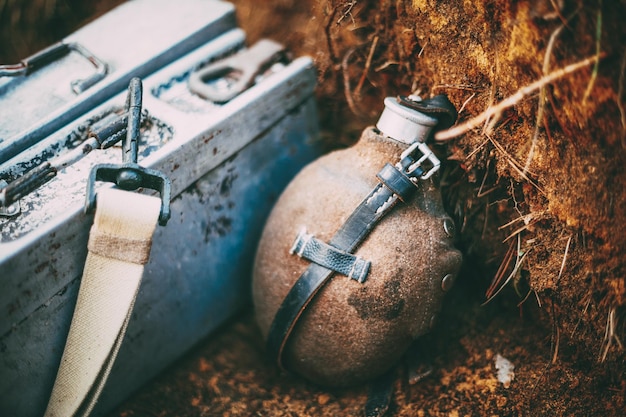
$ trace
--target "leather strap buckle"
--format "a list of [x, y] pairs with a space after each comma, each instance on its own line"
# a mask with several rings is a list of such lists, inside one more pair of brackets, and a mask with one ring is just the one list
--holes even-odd
[[[414, 181], [418, 178], [424, 180], [428, 179], [438, 171], [440, 167], [440, 161], [426, 144], [421, 142], [416, 141], [407, 148], [401, 155], [400, 160], [396, 166], [399, 169]], [[423, 168], [423, 164], [426, 160], [430, 163], [430, 168], [426, 169]], [[420, 152], [422, 155], [416, 158], [416, 151]]]

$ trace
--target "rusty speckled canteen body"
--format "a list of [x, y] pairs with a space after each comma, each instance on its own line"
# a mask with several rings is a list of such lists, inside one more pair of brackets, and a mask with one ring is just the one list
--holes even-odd
[[[372, 263], [366, 282], [360, 283], [337, 273], [322, 288], [302, 314], [285, 347], [285, 366], [316, 383], [331, 386], [346, 386], [375, 378], [395, 364], [413, 341], [431, 328], [439, 311], [443, 295], [453, 282], [462, 261], [461, 253], [453, 247], [451, 221], [443, 209], [440, 192], [432, 180], [419, 181], [418, 191], [412, 200], [399, 204], [386, 215], [354, 253]], [[265, 339], [278, 308], [292, 286], [309, 265], [309, 261], [288, 253], [298, 232], [304, 228], [326, 243], [378, 182], [375, 174], [388, 162], [395, 163], [407, 145], [382, 136], [375, 128], [367, 128], [356, 146], [331, 153], [306, 166], [282, 194], [268, 220], [258, 249], [254, 267], [253, 294], [257, 320]]]

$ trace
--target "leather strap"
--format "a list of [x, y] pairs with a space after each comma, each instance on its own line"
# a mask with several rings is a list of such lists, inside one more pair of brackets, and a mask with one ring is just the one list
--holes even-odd
[[441, 94], [433, 97], [421, 100], [414, 100], [409, 97], [403, 96], [397, 96], [397, 102], [406, 107], [428, 115], [435, 116], [438, 121], [438, 129], [446, 129], [454, 124], [458, 116], [455, 106], [450, 102], [446, 95]]
[[[333, 247], [346, 252], [353, 252], [363, 241], [380, 220], [392, 209], [399, 200], [408, 201], [417, 189], [411, 178], [419, 178], [424, 174], [424, 170], [419, 166], [414, 166], [414, 162], [412, 155], [404, 155], [397, 168], [387, 164], [377, 176], [381, 181], [359, 205], [335, 234], [329, 243]], [[332, 277], [334, 271], [321, 265], [314, 263], [309, 266], [292, 287], [280, 306], [270, 327], [267, 344], [267, 350], [271, 357], [275, 359], [279, 367], [284, 369], [283, 360], [283, 352], [290, 335], [302, 313], [322, 287]], [[404, 170], [404, 166], [411, 166], [411, 172], [408, 176]]]
[[298, 234], [289, 254], [294, 254], [329, 269], [342, 274], [361, 283], [365, 281], [372, 263], [360, 257], [341, 250], [323, 242], [316, 238], [311, 234], [306, 233], [304, 229]]
[[[44, 417], [65, 417], [86, 416], [90, 414], [103, 388], [116, 357], [127, 327], [149, 252], [154, 231], [159, 217], [161, 202], [160, 198], [114, 189], [101, 189], [97, 195], [97, 207], [90, 235], [89, 250], [80, 286], [76, 307], [54, 387]], [[137, 243], [138, 249], [135, 254], [129, 255], [129, 245]]]

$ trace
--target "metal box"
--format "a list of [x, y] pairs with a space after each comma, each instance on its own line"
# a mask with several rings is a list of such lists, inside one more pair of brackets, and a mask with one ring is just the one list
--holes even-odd
[[[311, 60], [305, 57], [276, 64], [255, 79], [254, 85], [222, 104], [204, 100], [189, 92], [186, 84], [191, 72], [243, 48], [245, 32], [233, 28], [143, 79], [143, 120], [138, 164], [162, 171], [170, 177], [172, 185], [171, 221], [155, 233], [151, 254], [122, 347], [94, 414], [101, 416], [207, 335], [249, 302], [251, 268], [258, 239], [267, 215], [281, 191], [302, 166], [319, 156], [318, 125], [313, 94], [317, 76]], [[13, 211], [0, 218], [0, 277], [3, 289], [0, 296], [0, 416], [40, 416], [45, 409], [65, 343], [86, 255], [86, 244], [92, 217], [83, 213], [85, 183], [90, 167], [97, 163], [121, 163], [121, 152], [117, 146], [103, 150], [98, 148], [59, 172], [57, 176], [13, 205]], [[0, 164], [0, 178], [10, 183], [43, 161], [61, 157], [70, 148], [79, 146], [92, 124], [125, 107], [126, 91], [121, 92], [35, 142]], [[47, 127], [61, 123], [50, 116]], [[0, 100], [0, 112], [9, 106]], [[123, 78], [137, 74], [130, 69]]]
[[144, 77], [228, 30], [236, 27], [233, 4], [212, 0], [132, 0], [121, 5], [52, 46], [41, 52], [23, 60], [20, 64], [0, 66], [0, 107], [2, 111], [0, 121], [0, 163], [7, 160], [114, 95], [125, 89], [133, 76]]

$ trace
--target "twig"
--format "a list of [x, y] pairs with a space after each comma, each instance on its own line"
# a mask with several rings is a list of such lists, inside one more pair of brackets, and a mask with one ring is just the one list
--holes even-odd
[[[539, 91], [539, 102], [536, 120], [530, 148], [524, 168], [522, 172], [526, 173], [532, 161], [539, 134], [540, 126], [544, 116], [546, 95], [545, 86], [542, 86]], [[550, 59], [554, 45], [556, 39], [565, 26], [565, 23], [559, 26], [551, 35], [549, 41], [544, 57], [542, 71], [544, 75], [548, 74], [550, 65]]]
[[521, 99], [542, 87], [555, 81], [569, 74], [588, 66], [602, 58], [604, 54], [588, 58], [555, 71], [520, 89], [514, 94], [505, 99], [496, 105], [488, 107], [484, 112], [465, 122], [449, 129], [437, 132], [434, 137], [438, 141], [446, 141], [457, 137], [475, 128], [489, 118], [518, 103]]
[[562, 262], [560, 270], [557, 279], [555, 283], [555, 287], [559, 282], [562, 276], [565, 266], [572, 238], [572, 235], [570, 235], [567, 242]]
[[337, 13], [337, 8], [334, 8], [324, 28], [327, 46], [330, 57], [333, 63], [337, 63], [338, 57], [333, 44], [331, 32], [331, 29], [333, 25], [334, 18]]
[[455, 89], [471, 91], [477, 91], [481, 92], [485, 90], [485, 88], [481, 88], [473, 86], [474, 85], [464, 84], [437, 84], [432, 87], [433, 92], [438, 89], [444, 89], [448, 88]]
[[622, 100], [622, 96], [624, 91], [624, 80], [626, 69], [626, 48], [622, 58], [621, 71], [618, 83], [617, 101], [617, 105], [619, 109], [621, 118], [622, 130], [622, 147], [626, 148], [626, 111], [623, 104]]
[[[490, 136], [488, 136], [489, 139], [499, 152], [500, 152], [506, 157], [507, 161], [511, 166], [523, 179], [527, 181], [537, 189], [540, 193], [545, 194], [544, 190], [534, 181], [530, 178], [527, 174], [523, 173], [520, 165], [502, 146], [502, 145]], [[530, 171], [529, 174], [534, 175]]]
[[[601, 52], [600, 48], [601, 48], [602, 21], [602, 14], [601, 10], [602, 6], [602, 1], [600, 0], [599, 9], [598, 9], [596, 25], [596, 56], [599, 56]], [[594, 85], [597, 78], [599, 67], [599, 60], [596, 60], [589, 83], [583, 97], [582, 102], [584, 106], [592, 90]]]
[[468, 103], [476, 96], [476, 92], [474, 92], [469, 98], [465, 100], [458, 112], [457, 114], [460, 115], [463, 111]]
[[426, 41], [426, 43], [421, 48], [417, 56], [417, 58], [420, 58], [422, 55], [424, 51], [426, 46], [428, 45], [429, 41]]
[[615, 331], [617, 324], [617, 320], [615, 317], [616, 308], [612, 307], [609, 312], [607, 319], [607, 322], [603, 344], [605, 345], [602, 355], [599, 362], [604, 362], [609, 351], [613, 343], [614, 339], [621, 351], [623, 350], [623, 346]]
[[558, 356], [559, 347], [560, 341], [560, 321], [557, 317], [556, 312], [554, 299], [551, 296], [551, 309], [553, 321], [553, 329], [551, 338], [551, 342], [553, 351], [553, 355], [552, 357], [551, 364], [555, 364], [557, 360]]
[[592, 300], [590, 296], [587, 299], [587, 301], [583, 310], [579, 316], [579, 317], [573, 329], [572, 330], [570, 337], [573, 337], [578, 327], [582, 320], [583, 316], [587, 314], [587, 312]]
[[[524, 260], [529, 253], [530, 249], [524, 253], [520, 257], [521, 249], [521, 239], [518, 234], [517, 251], [517, 255], [514, 267], [513, 269], [503, 284], [485, 301], [482, 305], [486, 305], [488, 303], [501, 292], [501, 291], [517, 274]], [[509, 250], [510, 252], [512, 247], [513, 248], [512, 244]], [[512, 257], [512, 253], [510, 256]], [[510, 259], [508, 262], [510, 263]]]
[[354, 94], [359, 97], [365, 80], [368, 74], [376, 47], [380, 36], [375, 36], [370, 49], [363, 71], [362, 75], [357, 85], [354, 90]]
[[484, 142], [483, 142], [475, 149], [465, 158], [465, 161], [467, 161], [471, 158], [483, 148], [490, 140], [488, 137]]
[[386, 61], [386, 62], [374, 68], [374, 71], [377, 72], [381, 71], [393, 65], [398, 65], [401, 63], [398, 61]]
[[352, 10], [357, 3], [357, 0], [352, 0], [354, 1], [350, 1], [345, 4], [344, 5], [345, 9], [341, 16], [337, 21], [336, 24], [339, 25], [346, 17], [350, 16], [351, 19], [354, 25], [354, 19], [351, 13]]
[[345, 97], [349, 107], [354, 114], [358, 116], [362, 115], [362, 113], [357, 107], [353, 99], [351, 90], [349, 73], [348, 68], [348, 62], [353, 53], [356, 51], [356, 48], [352, 48], [347, 51], [342, 60], [341, 66], [343, 74], [344, 88]]

